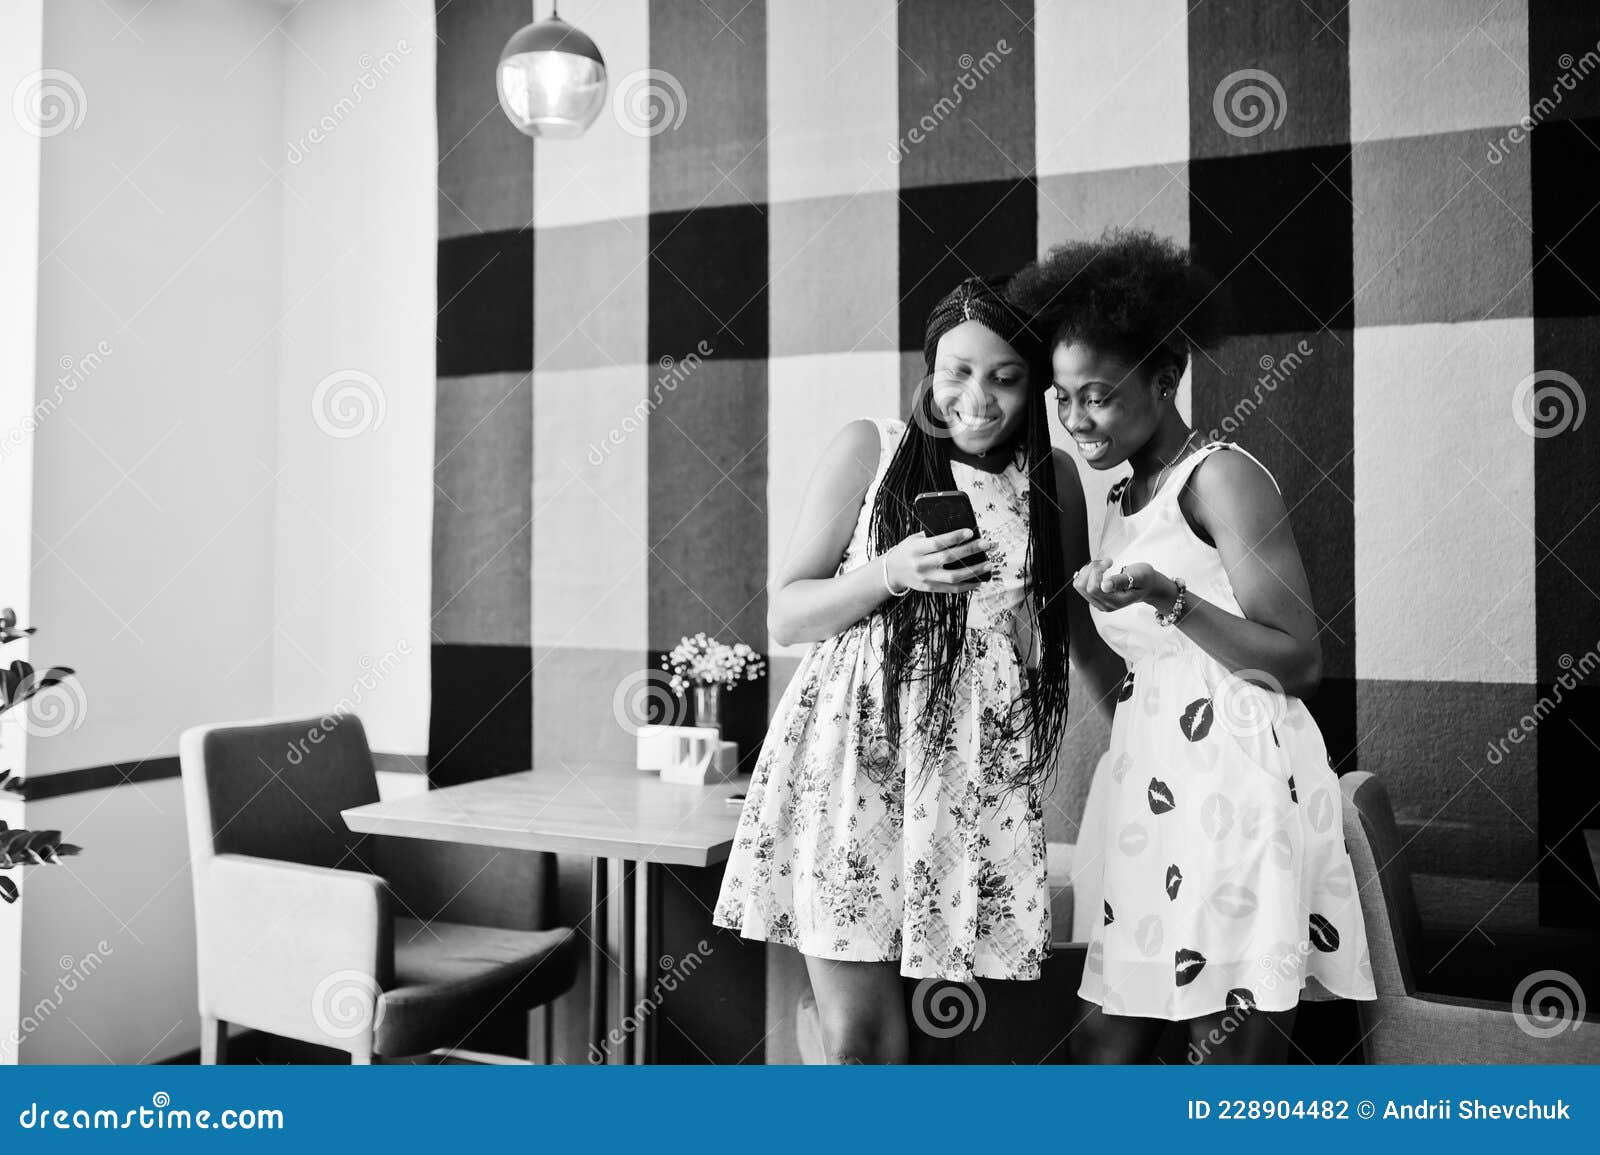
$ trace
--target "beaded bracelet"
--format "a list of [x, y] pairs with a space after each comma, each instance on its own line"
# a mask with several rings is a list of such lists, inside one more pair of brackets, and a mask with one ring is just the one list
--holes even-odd
[[1168, 627], [1176, 625], [1186, 613], [1189, 608], [1186, 601], [1186, 586], [1184, 580], [1180, 577], [1174, 577], [1173, 582], [1177, 591], [1171, 610], [1165, 613], [1157, 612], [1156, 620], [1160, 626]]

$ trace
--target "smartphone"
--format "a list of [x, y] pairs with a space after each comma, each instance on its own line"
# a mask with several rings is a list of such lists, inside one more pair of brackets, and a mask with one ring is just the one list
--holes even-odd
[[[978, 531], [976, 516], [968, 493], [960, 490], [923, 492], [914, 498], [913, 508], [927, 536], [937, 536], [964, 528]], [[943, 568], [951, 570], [979, 564], [988, 559], [986, 551], [947, 563]]]

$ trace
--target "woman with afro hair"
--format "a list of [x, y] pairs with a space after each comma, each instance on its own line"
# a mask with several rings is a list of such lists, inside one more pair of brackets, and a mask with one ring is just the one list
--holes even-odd
[[1269, 471], [1239, 446], [1203, 440], [1180, 416], [1176, 396], [1191, 353], [1219, 338], [1215, 286], [1177, 245], [1144, 231], [1112, 231], [1098, 241], [1065, 243], [1015, 277], [1007, 296], [1048, 335], [1058, 418], [1090, 469], [1130, 471], [1110, 489], [1099, 546], [1071, 580], [1102, 637], [1128, 664], [1115, 709], [1110, 748], [1093, 786], [1079, 850], [1097, 845], [1103, 912], [1091, 929], [1072, 1046], [1081, 1062], [1147, 1061], [1167, 1021], [1187, 1022], [1192, 1062], [1282, 1062], [1300, 999], [1375, 998], [1360, 901], [1342, 837], [1340, 794], [1321, 734], [1302, 699], [1316, 692], [1321, 676], [1319, 629], [1286, 506]]
[[[910, 419], [864, 418], [847, 423], [823, 452], [812, 474], [785, 561], [771, 585], [768, 627], [779, 643], [811, 643], [777, 706], [751, 780], [714, 913], [714, 922], [752, 939], [792, 946], [805, 957], [829, 1062], [904, 1062], [909, 1051], [904, 979], [1037, 979], [1052, 935], [1042, 806], [1067, 717], [1068, 648], [1110, 703], [1121, 668], [1098, 638], [1068, 578], [1089, 556], [1080, 478], [1068, 455], [1051, 447], [1045, 344], [1001, 295], [1003, 281], [971, 277], [935, 305], [926, 325], [924, 382], [911, 403]], [[970, 497], [978, 528], [927, 536], [912, 504], [922, 492], [955, 490]]]

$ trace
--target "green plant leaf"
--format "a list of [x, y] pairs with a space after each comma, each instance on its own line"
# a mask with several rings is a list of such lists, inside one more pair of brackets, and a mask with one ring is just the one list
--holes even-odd
[[29, 662], [17, 660], [8, 668], [0, 671], [0, 712], [25, 702], [41, 690], [60, 683], [67, 677], [72, 676], [75, 670], [65, 667], [51, 667], [39, 673]]
[[35, 864], [43, 864], [49, 861], [50, 856], [53, 855], [55, 846], [60, 842], [62, 832], [58, 830], [43, 830], [33, 832], [28, 840], [24, 850], [33, 860]]
[[31, 832], [24, 829], [18, 830], [8, 830], [0, 834], [0, 857], [10, 860], [23, 853]]
[[0, 897], [7, 903], [15, 903], [20, 895], [15, 883], [10, 878], [0, 877]]

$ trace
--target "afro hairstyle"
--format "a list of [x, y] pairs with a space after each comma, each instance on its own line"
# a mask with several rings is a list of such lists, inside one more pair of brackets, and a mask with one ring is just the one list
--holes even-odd
[[1096, 241], [1070, 241], [1052, 248], [1047, 255], [1018, 272], [1006, 288], [1010, 303], [1033, 318], [1034, 327], [1055, 347], [1078, 342], [1118, 356], [1132, 364], [1160, 368], [1170, 364], [1183, 371], [1192, 349], [1211, 347], [1222, 337], [1222, 304], [1216, 281], [1194, 263], [1185, 249], [1169, 239], [1143, 229], [1111, 229]]

